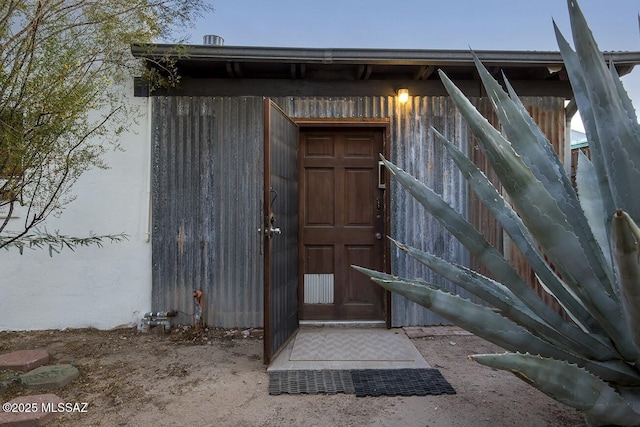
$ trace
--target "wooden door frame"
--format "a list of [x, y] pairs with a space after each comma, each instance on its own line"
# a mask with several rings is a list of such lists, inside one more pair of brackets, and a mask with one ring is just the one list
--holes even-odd
[[[300, 135], [310, 128], [363, 129], [382, 130], [383, 144], [383, 154], [385, 158], [389, 159], [391, 142], [390, 131], [390, 118], [375, 119], [367, 118], [356, 119], [346, 118], [291, 118], [299, 127]], [[385, 188], [384, 194], [384, 221], [383, 260], [384, 272], [390, 273], [391, 269], [390, 254], [390, 242], [386, 237], [390, 232], [390, 177], [388, 173], [384, 173], [384, 178]], [[385, 305], [384, 309], [385, 315], [385, 320], [387, 328], [391, 328], [391, 292], [386, 289], [384, 293]], [[303, 269], [299, 267], [298, 292], [298, 303], [300, 306], [303, 302]], [[303, 223], [304, 219], [302, 214], [299, 213], [299, 242], [300, 248], [304, 248]], [[303, 168], [302, 155], [298, 155], [298, 176], [302, 176]], [[304, 261], [302, 255], [302, 250], [299, 250], [299, 258], [298, 265], [302, 267]], [[298, 198], [301, 202], [302, 197]]]

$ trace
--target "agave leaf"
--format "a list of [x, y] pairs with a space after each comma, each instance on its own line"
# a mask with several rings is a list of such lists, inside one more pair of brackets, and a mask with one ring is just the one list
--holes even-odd
[[[503, 315], [532, 332], [566, 351], [586, 355], [597, 360], [607, 360], [621, 357], [615, 350], [592, 335], [587, 334], [578, 328], [565, 321], [559, 316], [552, 316], [560, 318], [557, 322], [549, 323], [539, 317], [540, 313], [536, 313], [528, 308], [513, 294], [509, 288], [476, 272], [441, 259], [433, 255], [405, 245], [391, 239], [396, 246], [413, 258], [424, 264], [438, 274], [486, 301], [501, 311]], [[527, 286], [529, 293], [533, 291]]]
[[539, 320], [541, 319], [524, 305], [510, 289], [501, 283], [491, 279], [465, 267], [448, 261], [431, 254], [401, 243], [391, 238], [388, 239], [395, 244], [397, 248], [404, 252], [441, 276], [447, 279], [497, 308], [502, 310], [502, 306], [507, 305], [517, 306], [519, 310], [523, 310], [529, 315], [534, 316]]
[[435, 136], [442, 142], [474, 192], [488, 210], [492, 213], [515, 244], [520, 250], [536, 273], [546, 285], [549, 291], [578, 323], [593, 331], [598, 330], [598, 325], [590, 314], [585, 310], [583, 305], [575, 298], [575, 294], [567, 290], [567, 286], [553, 271], [543, 257], [522, 221], [486, 176], [459, 150], [442, 135], [434, 129]]
[[429, 309], [460, 327], [507, 350], [514, 351], [522, 351], [577, 363], [605, 380], [627, 385], [635, 385], [640, 384], [640, 374], [626, 363], [617, 361], [601, 362], [590, 360], [565, 351], [550, 343], [534, 335], [527, 330], [490, 309], [439, 289], [435, 285], [420, 283], [410, 279], [396, 277], [361, 267], [351, 266], [369, 277], [381, 286]]
[[[578, 164], [576, 176], [576, 183], [578, 190], [580, 203], [584, 212], [589, 225], [593, 232], [595, 238], [603, 253], [610, 254], [610, 248], [606, 228], [605, 212], [599, 188], [597, 184], [597, 178], [593, 164], [579, 149], [578, 151]], [[606, 266], [610, 269], [612, 268], [610, 258], [605, 257], [604, 260]]]
[[508, 141], [483, 117], [444, 73], [439, 71], [443, 84], [474, 133], [521, 217], [532, 235], [541, 246], [568, 285], [580, 298], [585, 307], [604, 328], [620, 352], [626, 360], [636, 360], [637, 352], [630, 342], [630, 332], [627, 325], [622, 320], [617, 301], [606, 292], [588, 262], [581, 244], [569, 225], [568, 221], [556, 202], [515, 152]]
[[583, 74], [596, 121], [596, 125], [600, 141], [602, 145], [602, 153], [609, 177], [611, 191], [617, 207], [624, 210], [635, 220], [640, 220], [640, 198], [636, 197], [636, 183], [640, 182], [640, 136], [636, 128], [628, 118], [603, 57], [580, 9], [576, 1], [568, 0], [569, 12], [575, 47], [582, 69], [587, 70]]
[[565, 66], [569, 76], [570, 82], [585, 130], [592, 155], [592, 159], [596, 174], [605, 211], [604, 215], [607, 221], [605, 229], [608, 234], [610, 227], [610, 221], [616, 208], [613, 198], [602, 153], [603, 148], [599, 139], [593, 110], [589, 98], [589, 94], [577, 54], [573, 50], [554, 22], [554, 26], [556, 37]]
[[397, 166], [382, 157], [383, 161], [388, 169], [392, 172], [400, 184], [406, 189], [474, 255], [493, 273], [497, 280], [507, 285], [520, 300], [548, 322], [557, 325], [564, 323], [563, 319], [541, 299], [517, 273], [499, 251], [489, 244], [486, 240], [473, 226], [438, 195], [425, 185]]
[[633, 341], [640, 354], [640, 308], [640, 254], [638, 244], [640, 240], [640, 230], [628, 214], [622, 211], [617, 211], [612, 222], [612, 230], [611, 232], [615, 263], [628, 324], [633, 331]]
[[421, 283], [415, 283], [409, 279], [397, 278], [390, 278], [385, 274], [353, 266], [359, 271], [370, 276], [377, 283], [385, 288], [421, 305], [435, 312], [455, 324], [505, 349], [514, 351], [524, 346], [534, 353], [540, 353], [548, 347], [555, 348], [532, 334], [524, 328], [512, 322], [489, 308], [476, 304], [460, 297]]
[[639, 127], [638, 120], [635, 109], [631, 100], [628, 94], [623, 85], [619, 75], [615, 66], [612, 60], [609, 65], [609, 69], [615, 86], [623, 107], [632, 123]]
[[607, 264], [609, 252], [603, 252], [603, 248], [599, 244], [582, 209], [576, 193], [563, 165], [546, 136], [531, 117], [503, 73], [503, 77], [510, 96], [508, 98], [500, 86], [476, 57], [475, 61], [478, 68], [482, 67], [481, 75], [485, 86], [490, 85], [489, 95], [494, 101], [495, 108], [506, 134], [515, 150], [523, 159], [548, 192], [559, 202], [558, 207], [562, 210], [583, 248], [586, 256], [596, 275], [608, 293], [617, 299], [617, 295], [614, 290], [614, 279], [611, 269], [602, 267]]
[[391, 162], [381, 157], [384, 163], [401, 185], [437, 219], [474, 255], [493, 273], [501, 283], [514, 283], [523, 282], [520, 277], [504, 258], [502, 254], [489, 244], [483, 236], [461, 215], [457, 212], [445, 201], [431, 189]]
[[570, 220], [579, 206], [570, 182], [567, 177], [563, 166], [548, 140], [529, 116], [528, 112], [515, 101], [519, 98], [511, 99], [479, 60], [475, 54], [472, 54], [475, 64], [488, 96], [498, 117], [503, 129], [513, 148], [522, 158], [533, 174], [544, 186], [547, 191], [554, 199], [559, 201], [558, 205]]
[[554, 399], [586, 413], [589, 418], [596, 420], [602, 424], [623, 425], [636, 425], [640, 418], [640, 414], [633, 409], [629, 403], [604, 381], [596, 377], [584, 369], [561, 360], [556, 360], [528, 354], [506, 354], [487, 354], [470, 356], [471, 359], [481, 364], [497, 369], [508, 370]]

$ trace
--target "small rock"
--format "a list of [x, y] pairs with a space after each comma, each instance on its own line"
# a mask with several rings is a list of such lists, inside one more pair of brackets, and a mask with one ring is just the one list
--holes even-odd
[[456, 344], [456, 342], [450, 341], [449, 344], [453, 346], [457, 345]]
[[256, 338], [262, 338], [263, 336], [263, 330], [261, 329], [251, 329], [250, 332], [251, 337]]

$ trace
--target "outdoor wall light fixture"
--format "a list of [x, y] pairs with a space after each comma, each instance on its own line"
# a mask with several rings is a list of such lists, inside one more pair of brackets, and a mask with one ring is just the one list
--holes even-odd
[[409, 92], [408, 88], [402, 87], [404, 88], [399, 88], [397, 91], [398, 101], [403, 104], [409, 101]]

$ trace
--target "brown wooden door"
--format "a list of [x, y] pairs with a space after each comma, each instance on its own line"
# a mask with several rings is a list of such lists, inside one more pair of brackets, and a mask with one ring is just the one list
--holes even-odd
[[379, 270], [384, 269], [384, 191], [379, 184], [379, 154], [383, 149], [383, 132], [378, 129], [308, 129], [301, 132], [300, 232], [301, 288], [302, 301], [301, 320], [384, 320], [384, 290], [365, 276], [352, 269], [350, 265], [358, 265]]

